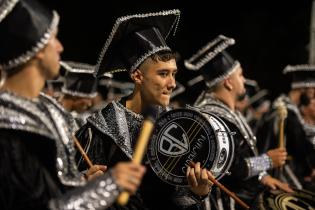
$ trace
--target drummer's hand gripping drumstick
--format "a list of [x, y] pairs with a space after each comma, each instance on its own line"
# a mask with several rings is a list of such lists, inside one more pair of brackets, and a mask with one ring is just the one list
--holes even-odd
[[[216, 180], [210, 172], [208, 172], [208, 177], [209, 181], [218, 187], [223, 191], [226, 193], [238, 203], [242, 208], [246, 209], [250, 209], [250, 207], [238, 197], [237, 196], [235, 193], [227, 189], [226, 187]], [[193, 168], [195, 165], [195, 163], [191, 162], [190, 163]]]
[[[144, 114], [145, 119], [144, 119], [136, 145], [132, 161], [135, 163], [141, 163], [144, 153], [146, 149], [147, 145], [148, 142], [154, 127], [154, 124], [156, 113], [153, 107], [148, 107], [148, 108]], [[119, 196], [117, 200], [118, 204], [123, 205], [127, 204], [127, 203], [129, 199], [129, 193], [125, 191], [124, 190]]]

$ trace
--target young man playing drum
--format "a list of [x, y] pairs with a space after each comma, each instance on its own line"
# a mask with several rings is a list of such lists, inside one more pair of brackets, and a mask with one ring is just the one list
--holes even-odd
[[[87, 152], [94, 163], [109, 165], [110, 166], [120, 160], [131, 160], [134, 148], [143, 119], [142, 111], [149, 105], [155, 105], [156, 109], [165, 110], [169, 103], [172, 91], [175, 87], [175, 77], [177, 70], [175, 57], [170, 48], [166, 45], [165, 40], [172, 31], [173, 27], [177, 25], [180, 13], [178, 10], [172, 10], [155, 13], [143, 14], [122, 17], [117, 20], [110, 35], [105, 44], [98, 62], [96, 72], [97, 76], [101, 76], [105, 72], [128, 71], [135, 85], [133, 93], [129, 96], [118, 101], [113, 101], [100, 111], [89, 118], [88, 123], [79, 130], [77, 135], [83, 145], [89, 145]], [[158, 210], [165, 209], [170, 209], [174, 210], [187, 208], [194, 209], [198, 209], [200, 205], [200, 201], [207, 196], [210, 190], [210, 186], [208, 180], [208, 172], [197, 163], [194, 168], [188, 168], [187, 176], [190, 189], [178, 189], [163, 182], [149, 169], [141, 188], [136, 196], [131, 197], [129, 202], [126, 207], [115, 206], [115, 209], [136, 209], [140, 210], [149, 208]]]
[[[245, 94], [243, 71], [238, 61], [234, 60], [225, 49], [234, 44], [234, 40], [230, 38], [220, 35], [208, 44], [189, 59], [185, 61], [185, 65], [188, 69], [193, 70], [200, 71], [206, 84], [207, 88], [198, 99], [195, 106], [200, 108], [204, 112], [215, 114], [220, 117], [227, 124], [231, 131], [237, 133], [233, 136], [235, 145], [234, 161], [233, 161], [230, 169], [231, 175], [223, 177], [222, 183], [237, 194], [242, 200], [251, 206], [264, 185], [274, 189], [278, 188], [290, 192], [291, 190], [287, 185], [273, 178], [266, 173], [269, 168], [281, 166], [286, 158], [286, 154], [285, 150], [278, 149], [269, 151], [265, 154], [258, 156], [255, 143], [255, 137], [252, 132], [241, 113], [235, 109], [236, 102], [241, 96]], [[234, 201], [230, 202], [229, 198], [222, 192], [222, 198], [225, 209], [241, 208], [238, 206], [234, 206]]]

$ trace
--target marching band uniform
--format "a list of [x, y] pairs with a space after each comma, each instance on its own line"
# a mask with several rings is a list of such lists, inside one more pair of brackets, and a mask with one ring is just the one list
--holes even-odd
[[[64, 104], [67, 110], [67, 101], [70, 100], [69, 111], [76, 121], [79, 127], [83, 126], [86, 122], [87, 117], [92, 113], [88, 110], [92, 105], [92, 99], [97, 96], [97, 84], [98, 80], [94, 77], [93, 73], [94, 73], [95, 66], [83, 63], [76, 62], [70, 61], [60, 61], [61, 69], [64, 69], [65, 73], [63, 86], [60, 91], [64, 94], [60, 99], [62, 104]], [[74, 103], [78, 105], [72, 106], [70, 105]]]
[[[305, 123], [298, 108], [299, 104], [295, 102], [288, 95], [282, 95], [277, 98], [273, 104], [273, 109], [265, 115], [261, 122], [257, 133], [258, 143], [257, 145], [260, 152], [264, 152], [268, 149], [278, 147], [279, 141], [279, 128], [278, 124], [279, 118], [277, 111], [281, 101], [287, 110], [287, 115], [284, 126], [284, 131], [286, 146], [289, 155], [293, 159], [288, 161], [288, 166], [285, 167], [284, 176], [280, 177], [285, 179], [298, 189], [303, 188], [303, 180], [305, 176], [310, 175], [311, 171], [315, 168], [315, 160], [314, 149], [311, 143], [314, 133]], [[307, 89], [310, 90], [315, 87], [315, 68], [308, 65], [289, 66], [284, 69], [283, 73], [292, 76], [291, 88], [296, 91], [300, 90], [302, 95], [307, 94]], [[307, 97], [312, 98], [314, 97], [313, 92], [312, 95]], [[286, 171], [288, 170], [292, 170], [293, 174]], [[308, 187], [305, 184], [304, 187]]]
[[[27, 98], [6, 90], [1, 90], [0, 95], [0, 203], [1, 209], [104, 209], [114, 202], [120, 190], [112, 176], [111, 171], [88, 183], [77, 169], [74, 155], [75, 151], [72, 140], [75, 125], [74, 121], [55, 100], [42, 94], [37, 97]], [[7, 75], [15, 75], [25, 70], [24, 65], [32, 65], [31, 60], [40, 52], [47, 50], [46, 46], [53, 38], [58, 45], [55, 35], [59, 20], [58, 14], [54, 11], [47, 10], [34, 0], [6, 0], [0, 2], [0, 58], [1, 80]], [[39, 71], [36, 66], [32, 66], [32, 72]], [[57, 49], [53, 50], [57, 54]]]
[[[171, 52], [171, 50], [166, 44], [164, 39], [171, 33], [172, 29], [177, 23], [180, 14], [178, 10], [173, 10], [161, 12], [121, 17], [117, 21], [103, 49], [101, 56], [97, 65], [97, 75], [102, 75], [104, 71], [112, 73], [116, 71], [127, 70], [131, 73], [150, 56], [159, 52]], [[81, 143], [87, 147], [86, 151], [94, 163], [100, 163], [110, 166], [120, 160], [131, 160], [134, 148], [143, 120], [142, 114], [138, 114], [126, 108], [126, 98], [123, 98], [119, 101], [114, 101], [110, 103], [104, 108], [87, 119], [88, 123], [77, 132], [77, 136]], [[138, 193], [130, 198], [126, 207], [115, 206], [111, 209], [174, 209], [185, 209], [191, 208], [198, 209], [201, 204], [198, 199], [200, 198], [184, 190], [179, 192], [175, 195], [175, 187], [165, 183], [156, 176], [148, 165], [148, 170]], [[157, 115], [163, 111], [162, 107], [157, 106]], [[84, 163], [80, 168], [85, 169]]]
[[[232, 58], [226, 49], [236, 42], [232, 39], [221, 35], [210, 42], [190, 58], [185, 61], [186, 68], [190, 70], [200, 71], [208, 89], [202, 92], [193, 106], [200, 108], [198, 109], [202, 112], [211, 113], [216, 115], [222, 119], [227, 125], [233, 134], [234, 144], [234, 159], [230, 168], [231, 174], [222, 178], [221, 183], [226, 186], [244, 201], [251, 206], [254, 202], [258, 195], [264, 188], [260, 181], [263, 177], [267, 175], [266, 171], [272, 167], [272, 162], [268, 155], [264, 154], [259, 156], [256, 147], [256, 138], [253, 133], [242, 114], [238, 111], [233, 111], [224, 103], [213, 96], [210, 89], [225, 79], [240, 67], [240, 63]], [[216, 206], [220, 209], [234, 209], [238, 207], [225, 193], [218, 190], [217, 194], [213, 193], [216, 198], [217, 202]]]

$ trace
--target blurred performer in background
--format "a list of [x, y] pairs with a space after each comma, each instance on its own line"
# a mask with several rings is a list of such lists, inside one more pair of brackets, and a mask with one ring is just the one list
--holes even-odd
[[169, 105], [172, 109], [179, 108], [184, 108], [187, 103], [185, 101], [185, 96], [184, 94], [186, 89], [184, 85], [177, 81], [176, 82], [176, 87], [172, 93], [171, 96], [170, 101], [170, 105]]
[[268, 93], [268, 91], [264, 89], [260, 89], [259, 85], [258, 84], [255, 80], [247, 79], [245, 80], [245, 84], [246, 92], [245, 97], [240, 98], [240, 99], [236, 104], [236, 108], [243, 114], [245, 118], [252, 130], [255, 135], [256, 133], [257, 127], [260, 122], [260, 120], [265, 113], [269, 111], [270, 103], [270, 102], [267, 97]]
[[64, 80], [63, 76], [59, 75], [57, 79], [47, 80], [44, 87], [43, 92], [44, 93], [50, 96], [56, 100], [58, 100], [61, 96], [61, 88], [62, 88], [64, 84]]
[[249, 102], [248, 113], [251, 113], [247, 115], [247, 121], [251, 128], [254, 133], [255, 135], [257, 131], [257, 128], [259, 125], [264, 114], [268, 112], [270, 109], [270, 101], [268, 98], [268, 90], [264, 89], [262, 89], [257, 92], [257, 93], [253, 95], [249, 98]]
[[83, 63], [74, 62], [68, 61], [61, 61], [60, 63], [65, 72], [64, 80], [64, 84], [61, 90], [63, 95], [59, 98], [60, 102], [65, 109], [70, 112], [77, 122], [79, 127], [83, 126], [86, 122], [86, 118], [91, 114], [90, 109], [93, 104], [93, 98], [97, 96], [97, 80], [93, 75], [95, 67], [91, 65]]
[[125, 97], [133, 93], [134, 85], [132, 82], [126, 81], [120, 81], [118, 77], [122, 75], [117, 76], [117, 73], [114, 75], [110, 73], [104, 73], [98, 80], [98, 98], [94, 98], [93, 101], [93, 110], [99, 110], [103, 108], [109, 103], [113, 101], [119, 100], [120, 98]]
[[103, 175], [106, 166], [93, 165], [85, 176], [92, 178], [99, 177], [89, 183], [77, 169], [74, 157], [75, 150], [73, 144], [74, 121], [54, 99], [40, 93], [46, 80], [56, 78], [59, 72], [59, 61], [63, 47], [56, 37], [59, 18], [58, 14], [43, 7], [38, 2], [31, 0], [0, 0], [0, 59], [1, 79], [0, 102], [0, 209], [103, 209], [111, 205], [115, 200], [120, 190], [127, 190], [133, 193], [139, 184], [145, 169], [141, 166], [131, 163], [120, 163]]
[[97, 95], [92, 99], [92, 103], [91, 112], [94, 112], [99, 110], [103, 108], [111, 101], [110, 96], [110, 92], [112, 91], [112, 87], [113, 75], [109, 73], [106, 73], [101, 77], [97, 79]]
[[290, 159], [282, 172], [277, 171], [277, 175], [282, 179], [286, 180], [299, 189], [308, 187], [310, 183], [304, 181], [304, 177], [314, 176], [315, 162], [315, 156], [314, 149], [310, 142], [311, 137], [306, 134], [306, 124], [299, 109], [299, 105], [305, 111], [306, 111], [303, 106], [314, 98], [315, 88], [315, 66], [303, 65], [292, 66], [288, 65], [283, 72], [285, 74], [291, 76], [291, 89], [287, 95], [282, 95], [278, 98], [275, 101], [270, 112], [264, 116], [263, 121], [257, 130], [258, 146], [259, 151], [262, 153], [269, 149], [279, 147], [279, 135], [280, 131], [279, 126], [279, 115], [277, 111], [279, 107], [279, 104], [284, 104], [288, 114], [284, 122], [284, 126], [285, 146], [288, 152]]
[[[202, 111], [215, 114], [221, 118], [228, 126], [232, 132], [235, 132], [234, 138], [235, 146], [234, 160], [230, 169], [231, 175], [221, 179], [222, 183], [237, 194], [244, 201], [255, 209], [255, 201], [258, 196], [266, 186], [272, 189], [280, 189], [288, 192], [292, 192], [288, 185], [270, 176], [266, 171], [274, 167], [278, 167], [284, 164], [286, 157], [286, 151], [282, 149], [271, 150], [259, 156], [256, 147], [256, 139], [242, 114], [236, 110], [236, 103], [245, 93], [243, 71], [239, 62], [231, 57], [226, 49], [235, 43], [234, 39], [220, 35], [207, 44], [190, 58], [185, 61], [186, 68], [196, 71], [200, 71], [208, 88], [201, 94], [195, 106]], [[216, 205], [218, 209], [240, 209], [240, 206], [234, 203], [225, 193], [218, 191], [213, 193], [217, 201]]]
[[[315, 97], [311, 98], [305, 96], [307, 95], [303, 95], [302, 97], [301, 95], [301, 101], [299, 107], [299, 109], [303, 118], [304, 122], [304, 128], [306, 135], [307, 138], [313, 146], [313, 147], [315, 151]], [[306, 188], [314, 192], [315, 192], [315, 170], [313, 169], [310, 174], [304, 177], [304, 182], [308, 185], [304, 188]]]
[[[180, 15], [180, 10], [170, 10], [161, 12], [127, 16], [118, 18], [109, 37], [106, 42], [99, 59], [97, 66], [97, 76], [101, 76], [105, 72], [112, 72], [124, 70], [128, 72], [134, 84], [134, 88], [132, 94], [117, 101], [113, 101], [97, 113], [88, 118], [88, 123], [79, 130], [77, 135], [83, 145], [89, 145], [87, 152], [94, 162], [104, 164], [110, 166], [120, 160], [130, 160], [132, 156], [143, 119], [143, 111], [147, 106], [154, 105], [158, 114], [165, 110], [169, 104], [172, 91], [175, 87], [175, 76], [177, 72], [177, 67], [174, 53], [166, 44], [165, 39], [176, 29]], [[208, 194], [210, 190], [210, 185], [208, 181], [208, 171], [200, 168], [200, 164], [196, 163], [196, 166], [192, 168], [188, 167], [187, 176], [190, 187], [186, 189], [176, 188], [160, 180], [154, 173], [150, 166], [138, 193], [130, 199], [126, 207], [115, 206], [113, 209], [154, 209], [158, 210], [165, 209], [196, 209], [200, 208], [201, 202]], [[87, 166], [82, 165], [83, 169]]]
[[254, 93], [258, 91], [258, 85], [256, 81], [248, 79], [246, 79], [244, 85], [246, 90], [245, 94], [241, 95], [237, 101], [236, 104], [236, 109], [240, 112], [241, 112], [243, 116], [247, 119], [248, 110], [249, 104], [249, 100], [250, 96], [254, 94]]

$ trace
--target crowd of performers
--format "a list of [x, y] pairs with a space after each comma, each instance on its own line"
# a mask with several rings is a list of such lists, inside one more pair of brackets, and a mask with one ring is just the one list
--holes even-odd
[[[286, 66], [283, 70], [284, 77], [289, 77], [291, 81], [291, 90], [271, 102], [267, 90], [261, 89], [255, 80], [247, 78], [241, 64], [229, 51], [236, 43], [234, 39], [223, 35], [205, 41], [205, 45], [191, 51], [191, 57], [178, 59], [178, 54], [167, 45], [167, 37], [175, 35], [181, 12], [176, 9], [117, 17], [95, 64], [62, 60], [63, 44], [57, 39], [59, 16], [57, 12], [48, 9], [36, 0], [0, 0], [0, 68], [1, 72], [0, 93], [0, 209], [79, 209], [144, 210], [179, 209], [203, 210], [264, 209], [315, 209], [315, 66], [304, 64]], [[141, 129], [146, 119], [145, 111], [149, 106], [153, 119], [158, 119], [170, 110], [189, 109], [207, 116], [215, 115], [228, 129], [227, 134], [232, 140], [230, 160], [223, 175], [217, 176], [218, 172], [202, 160], [192, 159], [194, 163], [188, 165], [183, 172], [186, 185], [174, 185], [167, 182], [153, 168], [148, 156], [144, 155], [140, 163], [134, 160]], [[195, 139], [174, 141], [169, 136], [167, 148], [162, 148], [167, 153], [193, 152], [185, 147]], [[185, 71], [194, 71], [198, 76], [185, 84], [176, 81], [176, 74], [185, 74]], [[197, 83], [200, 87], [193, 93], [198, 95], [194, 101], [186, 100], [185, 90], [193, 88]], [[245, 204], [245, 207], [217, 184], [216, 177], [220, 177], [220, 183]], [[125, 203], [119, 201], [123, 192], [127, 192], [130, 197]], [[178, 62], [183, 62], [185, 69], [177, 70]], [[169, 173], [175, 168], [178, 161], [172, 163]], [[279, 195], [288, 197], [278, 202]], [[220, 153], [218, 160], [225, 157]]]

